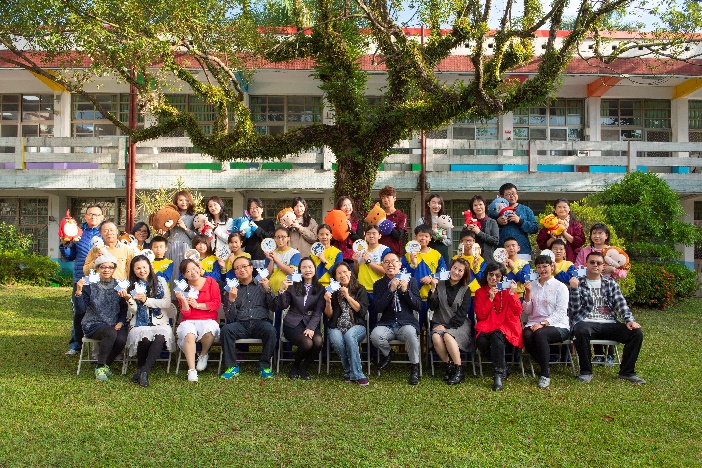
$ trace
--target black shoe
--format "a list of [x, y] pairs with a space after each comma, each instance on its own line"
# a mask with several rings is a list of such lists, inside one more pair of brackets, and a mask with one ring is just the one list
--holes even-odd
[[300, 377], [298, 368], [295, 366], [294, 366], [290, 369], [289, 374], [289, 379], [296, 379]]
[[447, 382], [448, 385], [453, 385], [461, 383], [463, 383], [465, 380], [464, 370], [462, 365], [456, 365], [458, 366], [453, 366], [455, 367], [455, 371]]
[[419, 364], [410, 364], [410, 373], [409, 377], [408, 382], [411, 385], [418, 385], [420, 380], [419, 371]]
[[149, 386], [148, 373], [144, 371], [145, 372], [141, 372], [139, 376], [139, 385], [142, 387], [147, 387]]
[[139, 376], [140, 378], [141, 370], [139, 369], [137, 369], [135, 374], [134, 375], [131, 380], [132, 383], [137, 384], [139, 383]]
[[386, 356], [381, 353], [378, 364], [378, 370], [384, 370], [391, 362], [394, 357], [394, 351], [391, 349], [388, 355]]
[[451, 362], [447, 362], [449, 363], [446, 363], [446, 370], [444, 378], [445, 383], [446, 382], [450, 381], [456, 371], [456, 365]]
[[311, 378], [308, 374], [306, 368], [300, 368], [299, 373], [299, 377], [303, 380], [309, 381]]
[[492, 388], [493, 391], [501, 391], [503, 388], [503, 382], [504, 370], [500, 369], [495, 369], [494, 376], [494, 380]]

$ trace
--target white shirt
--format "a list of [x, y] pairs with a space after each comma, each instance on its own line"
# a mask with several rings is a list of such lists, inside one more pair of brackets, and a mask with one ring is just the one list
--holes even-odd
[[538, 324], [545, 320], [552, 326], [559, 328], [569, 329], [569, 320], [567, 312], [569, 300], [569, 296], [568, 287], [564, 284], [552, 277], [542, 285], [538, 280], [531, 283], [531, 292], [530, 301], [523, 302], [523, 310], [526, 316], [527, 320], [526, 326]]

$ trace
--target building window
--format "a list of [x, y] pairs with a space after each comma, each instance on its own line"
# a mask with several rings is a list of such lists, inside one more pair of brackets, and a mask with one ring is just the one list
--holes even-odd
[[[600, 112], [602, 129], [601, 133], [602, 141], [634, 141], [671, 142], [671, 112], [669, 100], [606, 100], [602, 99]], [[641, 152], [639, 156], [661, 157], [670, 156], [669, 152]]]
[[[688, 102], [689, 126], [688, 142], [698, 142], [702, 143], [702, 100], [691, 100]], [[702, 151], [698, 151], [690, 154], [691, 157], [702, 157]]]
[[306, 126], [322, 122], [322, 98], [315, 96], [250, 96], [250, 109], [256, 132], [260, 134], [276, 135], [297, 127]]
[[[36, 95], [24, 94], [0, 94], [0, 137], [30, 137], [53, 136], [54, 130], [54, 98], [52, 94], [40, 94]], [[15, 147], [0, 147], [0, 152], [15, 153]]]
[[513, 139], [518, 140], [540, 140], [563, 141], [579, 141], [583, 140], [584, 118], [584, 99], [555, 99], [547, 106], [518, 108], [513, 111]]
[[[80, 95], [72, 95], [72, 135], [75, 137], [87, 137], [114, 136], [122, 134], [119, 130], [107, 117], [97, 110], [94, 104], [85, 97]], [[129, 120], [129, 99], [130, 97], [128, 93], [123, 93], [119, 94], [96, 94], [92, 95], [104, 108], [108, 112], [115, 114], [122, 123], [128, 124]], [[143, 128], [144, 124], [143, 114], [137, 112], [137, 128]]]
[[103, 220], [110, 220], [115, 222], [120, 230], [124, 230], [126, 225], [126, 198], [120, 197], [97, 197], [93, 198], [71, 198], [70, 203], [71, 215], [82, 224], [83, 219], [88, 206], [97, 205], [101, 207], [104, 216]]
[[0, 221], [14, 225], [21, 231], [32, 236], [33, 242], [33, 251], [40, 255], [48, 255], [48, 198], [0, 198]]

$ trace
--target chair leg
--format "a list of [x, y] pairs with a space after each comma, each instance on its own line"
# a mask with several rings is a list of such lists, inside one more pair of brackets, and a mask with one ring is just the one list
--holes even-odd
[[77, 370], [77, 375], [80, 375], [80, 372], [83, 359], [83, 354], [88, 346], [88, 345], [89, 344], [84, 342], [81, 348], [81, 350], [79, 356], [79, 360]]
[[181, 349], [178, 350], [178, 355], [175, 373], [176, 375], [179, 373], [179, 369], [183, 354]]

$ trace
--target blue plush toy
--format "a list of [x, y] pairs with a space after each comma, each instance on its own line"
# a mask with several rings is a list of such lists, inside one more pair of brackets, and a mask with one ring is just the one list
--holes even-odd
[[256, 226], [250, 219], [249, 217], [244, 216], [233, 219], [231, 223], [231, 229], [228, 225], [228, 230], [233, 233], [239, 233], [244, 234], [246, 238], [250, 238], [254, 231]]
[[381, 235], [385, 236], [390, 234], [395, 226], [395, 223], [387, 219], [384, 219], [379, 223], [378, 228], [380, 232]]
[[515, 211], [509, 207], [509, 203], [505, 198], [497, 197], [488, 207], [487, 213], [490, 217], [494, 218], [498, 218], [501, 216], [506, 218]]

